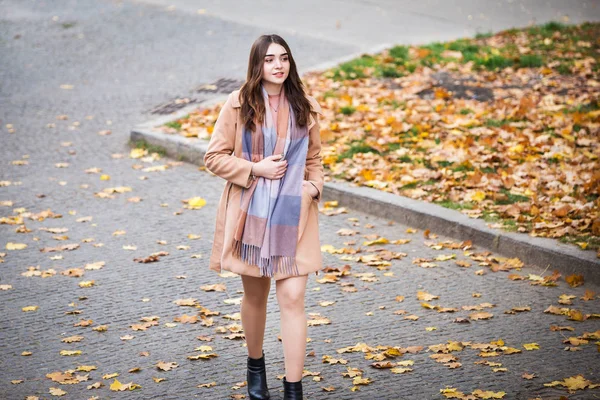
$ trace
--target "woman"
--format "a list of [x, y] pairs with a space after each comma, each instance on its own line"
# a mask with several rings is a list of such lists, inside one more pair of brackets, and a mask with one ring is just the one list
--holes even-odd
[[266, 319], [267, 300], [272, 277], [276, 282], [276, 294], [281, 316], [281, 332], [285, 361], [284, 400], [302, 399], [302, 374], [305, 360], [307, 329], [304, 300], [308, 275], [322, 269], [318, 227], [318, 205], [323, 187], [323, 170], [320, 153], [321, 148], [318, 118], [321, 108], [314, 98], [306, 95], [289, 47], [279, 35], [263, 35], [256, 40], [251, 48], [246, 81], [239, 91], [232, 92], [223, 107], [214, 128], [204, 162], [208, 170], [227, 181], [218, 209], [210, 268], [218, 272], [224, 269], [241, 275], [244, 291], [241, 307], [241, 317], [248, 350], [247, 375], [249, 399], [270, 399], [266, 378], [263, 344]]

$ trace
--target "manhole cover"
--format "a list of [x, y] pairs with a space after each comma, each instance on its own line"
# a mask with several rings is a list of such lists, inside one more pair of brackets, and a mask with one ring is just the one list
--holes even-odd
[[193, 91], [199, 95], [199, 97], [178, 97], [174, 99], [158, 105], [148, 112], [152, 114], [170, 114], [190, 104], [197, 104], [209, 98], [213, 95], [219, 93], [223, 93], [227, 94], [240, 88], [244, 81], [236, 79], [222, 78], [210, 84], [202, 84]]
[[207, 84], [199, 86], [196, 90], [197, 93], [229, 93], [240, 88], [244, 82], [240, 80], [226, 78], [222, 78], [211, 84]]
[[160, 104], [149, 111], [152, 114], [170, 114], [190, 104], [198, 103], [200, 101], [195, 98], [191, 98], [185, 97], [187, 98], [176, 98], [165, 103]]

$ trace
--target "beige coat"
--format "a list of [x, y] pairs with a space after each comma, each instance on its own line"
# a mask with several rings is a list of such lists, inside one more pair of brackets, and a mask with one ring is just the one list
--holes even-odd
[[[241, 188], [248, 188], [251, 183], [250, 177], [252, 162], [242, 158], [242, 134], [243, 124], [240, 114], [241, 107], [238, 91], [234, 91], [229, 96], [221, 111], [214, 128], [204, 162], [208, 170], [227, 181], [218, 207], [212, 252], [209, 263], [210, 269], [220, 273], [222, 269], [239, 274], [261, 277], [258, 266], [249, 265], [232, 256], [233, 237], [240, 207]], [[318, 225], [318, 203], [322, 194], [324, 173], [320, 155], [321, 147], [319, 122], [317, 114], [322, 114], [321, 108], [314, 98], [307, 96], [311, 105], [311, 114], [309, 118], [309, 142], [304, 179], [313, 183], [320, 193], [313, 199], [307, 190], [303, 190], [302, 196], [296, 257], [296, 262], [301, 276], [322, 270], [322, 258], [320, 248]], [[278, 272], [272, 277], [277, 280], [292, 276]]]

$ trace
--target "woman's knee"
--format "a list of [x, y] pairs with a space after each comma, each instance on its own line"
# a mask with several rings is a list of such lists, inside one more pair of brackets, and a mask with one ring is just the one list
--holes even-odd
[[243, 301], [255, 305], [263, 305], [267, 303], [268, 296], [270, 289], [270, 278], [258, 278], [247, 276], [242, 276], [244, 290]]
[[292, 281], [293, 278], [289, 278], [277, 283], [277, 297], [279, 305], [281, 309], [304, 309], [305, 290], [306, 284], [306, 279], [299, 279]]

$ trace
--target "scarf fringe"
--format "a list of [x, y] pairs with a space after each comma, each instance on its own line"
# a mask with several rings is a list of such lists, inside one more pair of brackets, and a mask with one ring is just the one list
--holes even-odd
[[291, 256], [283, 256], [273, 255], [268, 258], [261, 257], [261, 248], [257, 246], [246, 244], [239, 240], [234, 240], [233, 247], [233, 254], [234, 256], [247, 264], [258, 266], [260, 269], [261, 276], [273, 277], [278, 272], [288, 275], [300, 275], [295, 261], [295, 257]]

